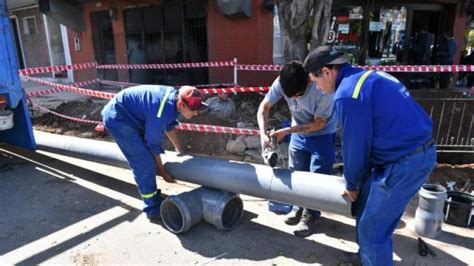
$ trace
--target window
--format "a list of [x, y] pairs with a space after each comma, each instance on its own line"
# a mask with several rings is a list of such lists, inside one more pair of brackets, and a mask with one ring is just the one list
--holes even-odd
[[27, 17], [24, 17], [23, 20], [24, 31], [25, 35], [36, 35], [37, 33], [37, 27], [36, 20], [35, 16], [31, 16]]

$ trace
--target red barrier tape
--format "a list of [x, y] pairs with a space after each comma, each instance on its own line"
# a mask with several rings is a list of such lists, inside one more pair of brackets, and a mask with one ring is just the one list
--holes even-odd
[[252, 92], [266, 92], [271, 88], [268, 86], [260, 86], [258, 87], [239, 87], [219, 88], [198, 88], [200, 89], [202, 93], [206, 94], [225, 93], [223, 92], [229, 93], [233, 93]]
[[45, 85], [50, 86], [54, 88], [68, 91], [85, 95], [106, 99], [111, 99], [116, 95], [113, 93], [106, 92], [102, 92], [86, 89], [80, 88], [68, 85], [58, 84], [40, 79], [28, 76], [23, 76], [22, 74], [21, 78], [30, 81]]
[[59, 71], [64, 71], [73, 70], [84, 69], [95, 68], [97, 67], [97, 63], [79, 63], [81, 64], [66, 65], [50, 66], [44, 67], [40, 67], [23, 69], [19, 70], [19, 74], [23, 75], [27, 75], [38, 74], [54, 72]]
[[399, 65], [401, 66], [394, 65], [390, 65], [392, 66], [386, 65], [388, 66], [360, 66], [361, 68], [368, 69], [383, 71], [388, 72], [410, 72], [408, 73], [417, 72], [429, 73], [432, 72], [470, 72], [474, 71], [474, 65], [425, 65], [415, 66], [405, 65], [407, 66]]
[[78, 87], [83, 87], [94, 84], [100, 82], [100, 79], [96, 78], [98, 79], [96, 79], [85, 81], [78, 82], [71, 84], [71, 86]]
[[[52, 82], [46, 81], [41, 79], [28, 76], [21, 76], [21, 78], [34, 82], [41, 84], [46, 85], [53, 87], [53, 89], [34, 92], [28, 92], [26, 95], [29, 97], [39, 96], [53, 93], [60, 92], [66, 90], [72, 92], [94, 97], [109, 99], [113, 98], [115, 95], [114, 93], [102, 92], [80, 88], [70, 85], [57, 84]], [[258, 87], [240, 87], [218, 88], [202, 88], [198, 89], [204, 94], [229, 93], [256, 92], [267, 92], [270, 87], [268, 86], [260, 86]], [[117, 85], [118, 82], [124, 85], [141, 85], [139, 84], [110, 81], [106, 81], [100, 80], [101, 83], [112, 85]]]
[[[38, 91], [28, 92], [25, 93], [26, 97], [34, 97], [41, 96], [65, 91], [63, 90], [65, 89], [58, 88], [54, 88], [52, 89], [42, 90]], [[99, 79], [95, 79], [95, 80], [84, 81], [75, 83], [70, 86], [76, 87], [74, 86], [85, 86], [93, 84], [99, 82]]]
[[56, 88], [52, 88], [54, 89], [43, 90], [31, 92], [27, 92], [25, 93], [26, 97], [34, 97], [41, 96], [45, 95], [52, 94], [64, 91], [63, 89]]
[[243, 64], [238, 64], [237, 66], [237, 70], [250, 71], [280, 71], [282, 67], [281, 65], [261, 65], [251, 64], [247, 65]]
[[233, 61], [222, 61], [220, 62], [206, 62], [184, 63], [160, 64], [121, 64], [97, 65], [97, 69], [163, 69], [184, 68], [193, 68], [216, 67], [228, 67], [236, 65]]
[[180, 123], [176, 128], [180, 130], [187, 131], [206, 132], [224, 134], [246, 135], [259, 135], [259, 131], [255, 129], [246, 129], [227, 127], [209, 125], [195, 124], [184, 123]]
[[[357, 66], [365, 69], [369, 69], [388, 72], [422, 72], [426, 73], [439, 72], [474, 72], [474, 65], [415, 65], [390, 65], [382, 66]], [[244, 65], [240, 64], [236, 66], [238, 70], [249, 71], [280, 71], [282, 66], [280, 65]]]
[[[259, 135], [259, 131], [255, 129], [246, 129], [227, 127], [207, 125], [197, 124], [184, 123], [180, 123], [176, 128], [180, 130], [187, 131], [202, 132], [224, 134], [247, 135]], [[92, 124], [96, 124], [96, 131], [100, 132], [104, 131], [104, 127], [102, 121], [97, 121], [73, 117], [58, 113], [38, 104], [31, 102], [34, 107], [62, 118], [76, 122]]]
[[57, 116], [69, 120], [82, 123], [95, 124], [103, 123], [101, 121], [97, 121], [85, 119], [82, 119], [69, 116], [58, 113], [47, 108], [38, 104], [31, 102], [33, 106], [39, 109]]

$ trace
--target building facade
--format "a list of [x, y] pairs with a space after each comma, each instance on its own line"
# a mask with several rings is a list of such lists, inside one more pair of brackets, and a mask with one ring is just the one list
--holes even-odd
[[[278, 50], [279, 34], [278, 24], [274, 17], [274, 13], [267, 0], [238, 0], [232, 1], [210, 0], [119, 0], [115, 1], [95, 0], [76, 0], [75, 8], [81, 19], [81, 26], [74, 29], [68, 26], [68, 30], [39, 12], [38, 8], [18, 8], [11, 10], [12, 22], [17, 24], [19, 53], [26, 67], [92, 62], [103, 64], [136, 64], [231, 61], [235, 58], [242, 64], [272, 64], [282, 53]], [[361, 51], [365, 51], [367, 64], [421, 64], [415, 59], [418, 43], [425, 43], [429, 50], [423, 64], [438, 64], [440, 49], [445, 32], [453, 32], [457, 47], [454, 63], [458, 64], [464, 43], [464, 35], [467, 19], [463, 11], [465, 0], [429, 0], [425, 1], [391, 0], [334, 0], [331, 12], [332, 18], [330, 32], [326, 42], [352, 55], [354, 63], [360, 56]], [[74, 70], [74, 80], [79, 81], [97, 78], [140, 83], [178, 85], [185, 84], [208, 84], [231, 83], [235, 80], [233, 67], [215, 68], [150, 70]], [[276, 72], [238, 71], [238, 85], [267, 86], [276, 77]]]
[[[97, 61], [102, 64], [137, 64], [230, 61], [237, 57], [239, 63], [256, 64], [272, 64], [273, 13], [264, 8], [260, 1], [250, 1], [250, 16], [227, 17], [221, 13], [216, 1], [195, 0], [179, 1], [98, 1], [84, 4], [85, 31], [81, 32], [68, 31], [72, 61], [76, 63]], [[187, 84], [229, 83], [233, 82], [233, 67], [220, 68], [149, 70], [108, 70], [99, 72], [100, 78], [141, 83], [178, 85]], [[238, 80], [241, 85], [266, 85], [274, 78], [275, 73], [241, 73]], [[86, 74], [76, 71], [75, 77], [82, 80], [93, 78], [92, 73]]]
[[[40, 12], [37, 5], [30, 5], [28, 6], [9, 9], [10, 21], [12, 25], [17, 53], [17, 57], [20, 68], [28, 68], [45, 66], [60, 65], [66, 64], [66, 57], [65, 48], [68, 49], [68, 44], [63, 42], [67, 37], [66, 28], [61, 29], [61, 25]], [[42, 76], [63, 77], [68, 73], [57, 72]]]

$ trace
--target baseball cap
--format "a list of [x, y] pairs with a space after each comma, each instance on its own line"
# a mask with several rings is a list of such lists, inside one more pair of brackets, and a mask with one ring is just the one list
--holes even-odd
[[188, 106], [190, 110], [195, 111], [202, 111], [206, 110], [208, 107], [207, 103], [202, 102], [202, 94], [197, 88], [190, 86], [182, 86], [179, 90], [178, 97]]
[[319, 71], [322, 68], [327, 65], [334, 65], [343, 64], [348, 62], [348, 58], [341, 52], [332, 47], [327, 45], [322, 46], [318, 47], [309, 53], [305, 60], [304, 65], [305, 70], [310, 73]]

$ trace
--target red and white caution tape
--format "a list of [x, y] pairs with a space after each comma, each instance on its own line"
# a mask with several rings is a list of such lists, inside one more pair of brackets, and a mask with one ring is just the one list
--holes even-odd
[[46, 95], [52, 94], [64, 91], [63, 89], [55, 88], [51, 89], [43, 90], [38, 91], [28, 92], [25, 93], [26, 97], [34, 97]]
[[21, 75], [20, 77], [23, 79], [34, 82], [52, 87], [56, 89], [59, 89], [69, 91], [75, 93], [81, 94], [94, 97], [106, 99], [111, 99], [116, 95], [113, 93], [96, 91], [87, 89], [80, 88], [68, 85], [59, 84], [43, 80], [39, 78], [36, 78], [28, 76]]
[[204, 94], [208, 94], [223, 93], [225, 92], [228, 93], [233, 93], [252, 92], [266, 92], [271, 88], [268, 86], [260, 86], [258, 87], [239, 87], [219, 88], [202, 88], [198, 89]]
[[[377, 66], [358, 66], [365, 69], [378, 70], [388, 72], [406, 72], [410, 73], [415, 72], [425, 73], [442, 72], [474, 72], [474, 65], [381, 65]], [[280, 71], [282, 66], [280, 65], [242, 65], [240, 64], [236, 66], [238, 70], [251, 71]]]
[[166, 69], [189, 68], [193, 68], [216, 67], [230, 67], [235, 65], [234, 61], [222, 61], [218, 62], [205, 62], [185, 63], [181, 63], [159, 64], [117, 64], [101, 65], [97, 65], [97, 69]]
[[408, 73], [417, 72], [425, 73], [440, 72], [474, 72], [474, 65], [404, 65], [387, 65], [385, 66], [360, 66], [361, 68], [368, 69], [383, 71], [388, 72], [410, 72]]
[[[176, 128], [180, 130], [187, 131], [201, 132], [214, 133], [224, 134], [247, 135], [259, 135], [259, 131], [255, 129], [247, 129], [227, 127], [207, 125], [184, 123], [180, 123]], [[33, 106], [44, 111], [65, 119], [81, 123], [96, 124], [97, 126], [95, 130], [99, 132], [104, 131], [104, 127], [102, 121], [98, 121], [92, 120], [73, 117], [58, 113], [38, 104], [32, 103]]]
[[86, 69], [95, 68], [97, 67], [97, 63], [79, 63], [81, 64], [65, 65], [51, 66], [43, 67], [39, 67], [23, 69], [19, 70], [20, 75], [27, 75], [38, 74], [54, 72], [59, 71], [66, 71], [71, 70]]
[[100, 79], [97, 78], [95, 79], [84, 81], [82, 81], [71, 84], [71, 86], [78, 87], [83, 87], [87, 86], [100, 82]]
[[228, 87], [235, 86], [235, 84], [231, 83], [221, 83], [217, 84], [210, 84], [196, 85], [192, 85], [198, 88], [213, 87]]
[[237, 128], [227, 127], [208, 125], [197, 124], [181, 123], [176, 128], [180, 130], [187, 131], [203, 132], [216, 133], [225, 134], [246, 135], [259, 135], [259, 131], [255, 129], [247, 129]]
[[247, 64], [238, 64], [237, 66], [237, 70], [250, 71], [280, 71], [282, 67], [281, 65], [265, 65]]
[[47, 108], [38, 104], [31, 102], [33, 106], [39, 109], [57, 116], [65, 119], [77, 122], [84, 123], [92, 124], [96, 124], [103, 123], [100, 121], [96, 121], [92, 120], [84, 119], [73, 117], [58, 113]]
[[[34, 97], [52, 94], [65, 91], [61, 88], [53, 88], [51, 89], [37, 91], [27, 92], [25, 93], [26, 97]], [[99, 79], [94, 79], [96, 80], [91, 80], [87, 81], [79, 82], [73, 84], [70, 86], [84, 86], [88, 85], [93, 84], [99, 81]], [[24, 77], [23, 75], [22, 78]]]
[[100, 80], [101, 85], [102, 84], [115, 86], [124, 87], [129, 87], [133, 86], [142, 85], [137, 83], [124, 82], [118, 81], [104, 80]]

